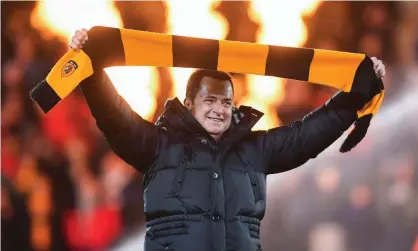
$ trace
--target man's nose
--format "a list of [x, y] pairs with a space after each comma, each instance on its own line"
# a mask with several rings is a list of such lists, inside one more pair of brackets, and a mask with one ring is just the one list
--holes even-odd
[[223, 104], [221, 104], [217, 102], [217, 104], [216, 102], [213, 108], [213, 110], [215, 113], [222, 114], [224, 113], [224, 109], [222, 105]]

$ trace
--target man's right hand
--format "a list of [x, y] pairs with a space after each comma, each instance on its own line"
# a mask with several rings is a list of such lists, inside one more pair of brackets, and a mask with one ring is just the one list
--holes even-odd
[[77, 52], [79, 52], [88, 39], [87, 29], [84, 28], [80, 30], [77, 30], [72, 38], [72, 41], [69, 46], [72, 49]]

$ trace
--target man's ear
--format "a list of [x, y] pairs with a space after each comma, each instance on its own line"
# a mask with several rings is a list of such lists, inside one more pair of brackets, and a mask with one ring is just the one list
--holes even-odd
[[185, 98], [184, 100], [184, 104], [186, 108], [190, 111], [192, 110], [192, 102], [189, 98]]

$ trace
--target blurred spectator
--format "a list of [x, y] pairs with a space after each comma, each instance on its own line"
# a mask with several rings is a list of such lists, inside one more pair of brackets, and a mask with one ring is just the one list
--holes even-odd
[[[117, 201], [111, 199], [111, 195], [101, 180], [96, 177], [88, 166], [88, 154], [87, 147], [82, 141], [74, 140], [67, 145], [66, 152], [72, 168], [71, 175], [75, 184], [77, 208], [68, 211], [65, 216], [64, 221], [64, 226], [68, 242], [72, 250], [88, 251], [103, 250], [109, 247], [119, 236], [121, 229], [120, 207]], [[117, 189], [117, 184], [113, 184], [115, 189]]]
[[351, 250], [346, 248], [345, 231], [340, 225], [333, 223], [320, 223], [311, 231], [309, 239], [310, 245], [309, 251], [316, 251], [327, 250], [340, 251]]
[[1, 247], [2, 251], [18, 251], [16, 250], [28, 251], [32, 250], [30, 238], [30, 220], [26, 204], [25, 199], [21, 194], [17, 192], [9, 180], [2, 175], [1, 180], [1, 240], [2, 238]]
[[373, 196], [370, 188], [366, 185], [357, 185], [351, 189], [348, 200], [348, 203], [340, 214], [343, 225], [347, 231], [348, 245], [348, 250], [365, 251], [380, 250], [377, 245], [381, 239], [381, 226], [376, 214], [377, 211], [373, 202]]
[[11, 136], [8, 136], [3, 133], [2, 143], [1, 148], [2, 158], [1, 162], [2, 168], [2, 175], [3, 175], [8, 178], [13, 180], [15, 177], [17, 173], [19, 164], [19, 145], [15, 138]]
[[313, 85], [308, 85], [304, 82], [288, 79], [290, 80], [285, 80], [284, 88], [284, 99], [282, 103], [278, 105], [277, 109], [278, 115], [283, 124], [288, 124], [295, 120], [301, 119], [308, 113], [314, 109], [309, 101], [313, 100]]
[[383, 48], [383, 46], [381, 40], [377, 35], [372, 33], [368, 33], [361, 37], [361, 38], [359, 42], [359, 50], [363, 53], [367, 54], [368, 55], [372, 55], [379, 58], [382, 58]]

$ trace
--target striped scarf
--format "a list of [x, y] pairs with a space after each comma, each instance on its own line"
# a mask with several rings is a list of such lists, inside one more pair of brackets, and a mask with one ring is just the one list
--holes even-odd
[[362, 109], [358, 110], [355, 126], [343, 144], [342, 151], [347, 151], [359, 143], [366, 133], [372, 117], [378, 111], [384, 96], [384, 90], [382, 81], [376, 78], [372, 60], [364, 54], [315, 49], [278, 46], [233, 41], [198, 38], [156, 33], [134, 30], [95, 26], [88, 32], [89, 40], [80, 52], [69, 50], [55, 65], [44, 80], [39, 83], [30, 93], [31, 97], [41, 108], [46, 113], [72, 92], [82, 81], [94, 73], [107, 67], [118, 66], [145, 66], [198, 68], [237, 73], [271, 76], [304, 81], [313, 84], [319, 84], [335, 88], [344, 92], [356, 92], [364, 95], [367, 101]]

